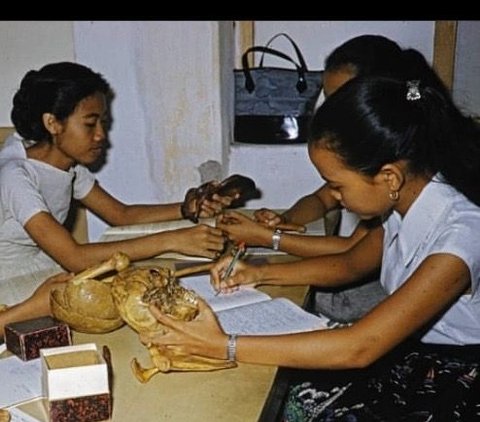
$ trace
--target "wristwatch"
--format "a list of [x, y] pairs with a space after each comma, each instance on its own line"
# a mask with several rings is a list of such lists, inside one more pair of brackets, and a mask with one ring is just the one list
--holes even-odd
[[280, 243], [282, 231], [278, 229], [276, 229], [272, 235], [272, 249], [278, 252]]
[[237, 361], [236, 360], [236, 343], [237, 335], [235, 334], [230, 334], [228, 338], [227, 351], [227, 357], [228, 361], [233, 362]]

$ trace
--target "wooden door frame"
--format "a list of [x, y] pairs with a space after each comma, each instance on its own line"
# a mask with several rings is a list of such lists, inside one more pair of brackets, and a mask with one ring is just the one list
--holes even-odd
[[455, 68], [455, 59], [457, 31], [457, 21], [445, 21], [435, 21], [434, 40], [433, 63], [433, 67], [446, 86], [451, 91], [453, 87]]
[[[242, 68], [241, 59], [242, 55], [246, 50], [248, 48], [254, 46], [255, 21], [235, 21], [235, 25], [236, 25], [238, 29], [236, 32], [237, 38], [237, 47], [238, 49], [235, 60], [236, 68]], [[252, 54], [248, 58], [250, 68], [254, 66], [254, 54]]]

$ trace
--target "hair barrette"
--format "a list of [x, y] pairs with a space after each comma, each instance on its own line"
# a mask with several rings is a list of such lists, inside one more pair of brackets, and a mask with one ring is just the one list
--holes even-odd
[[421, 98], [421, 95], [419, 89], [420, 80], [410, 80], [406, 82], [407, 86], [407, 92], [406, 99], [409, 101], [415, 101]]

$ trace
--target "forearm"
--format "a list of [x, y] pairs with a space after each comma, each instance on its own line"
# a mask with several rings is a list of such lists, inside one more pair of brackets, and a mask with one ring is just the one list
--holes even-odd
[[72, 244], [70, 249], [56, 250], [54, 258], [62, 267], [69, 271], [78, 272], [86, 268], [108, 259], [115, 253], [120, 251], [128, 255], [132, 261], [150, 258], [171, 251], [178, 251], [179, 245], [179, 238], [174, 231], [164, 231], [166, 232], [157, 233], [132, 239], [110, 242], [102, 242], [82, 244]]
[[47, 315], [49, 313], [45, 310], [34, 306], [29, 300], [28, 300], [19, 304], [9, 307], [6, 311], [0, 312], [0, 337], [4, 337], [4, 329], [7, 324], [14, 322], [21, 321]]
[[280, 243], [279, 246], [280, 250], [284, 251], [290, 254], [302, 257], [310, 257], [331, 254], [341, 253], [347, 251], [355, 245], [368, 234], [368, 230], [361, 222], [349, 237], [333, 236], [310, 236], [289, 234], [285, 233], [281, 235]]
[[175, 203], [171, 204], [162, 204], [150, 205], [146, 204], [142, 205], [125, 205], [122, 212], [115, 216], [114, 217], [114, 221], [109, 221], [110, 224], [115, 225], [122, 225], [146, 223], [173, 220], [182, 218], [181, 211], [180, 212], [181, 203]]
[[321, 200], [314, 194], [310, 194], [301, 198], [288, 210], [283, 213], [282, 216], [285, 222], [293, 223], [302, 225], [319, 219], [325, 216], [325, 215], [328, 210]]
[[[387, 351], [389, 344], [382, 344], [378, 336], [367, 336], [354, 326], [340, 329], [330, 330], [320, 330], [287, 335], [267, 336], [238, 336], [236, 342], [236, 358], [238, 362], [309, 369], [353, 369], [365, 367], [370, 364]], [[199, 346], [194, 347], [191, 351], [198, 354], [225, 359], [227, 355], [228, 335], [210, 336], [208, 341]]]
[[[352, 238], [333, 236], [314, 236], [300, 235], [288, 233], [282, 233], [280, 239], [279, 250], [295, 256], [304, 257], [309, 257], [342, 252], [348, 249], [355, 243]], [[233, 235], [230, 232], [230, 238], [236, 242], [247, 239], [248, 245], [269, 248], [273, 247], [272, 237], [275, 231], [269, 228], [259, 227], [258, 230], [250, 232], [248, 236], [246, 231]]]
[[256, 269], [254, 278], [257, 285], [278, 285], [282, 286], [303, 285], [313, 285], [321, 287], [332, 287], [349, 284], [360, 279], [363, 275], [361, 271], [355, 271], [352, 265], [349, 265], [348, 261], [342, 253], [335, 255], [329, 255], [306, 258], [295, 262], [259, 265]]
[[367, 357], [364, 352], [369, 345], [364, 344], [369, 341], [356, 336], [351, 333], [347, 334], [348, 328], [343, 329], [329, 330], [278, 336], [241, 336], [237, 338], [237, 348], [236, 357], [239, 362], [271, 365], [295, 368], [314, 369], [355, 369], [365, 366]]
[[356, 243], [355, 238], [334, 236], [311, 236], [282, 233], [280, 240], [279, 249], [292, 255], [303, 257], [311, 257], [330, 254], [340, 253], [346, 251]]

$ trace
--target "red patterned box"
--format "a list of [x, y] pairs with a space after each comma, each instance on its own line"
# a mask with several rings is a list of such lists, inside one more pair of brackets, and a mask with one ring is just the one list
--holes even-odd
[[49, 316], [7, 324], [5, 327], [5, 341], [7, 349], [25, 361], [40, 357], [40, 348], [49, 348], [63, 346], [67, 346], [72, 344], [71, 333], [68, 325]]
[[96, 345], [92, 343], [41, 350], [42, 378], [43, 394], [46, 398], [47, 413], [50, 422], [94, 422], [108, 420], [112, 413], [112, 405], [107, 362], [97, 349]]

